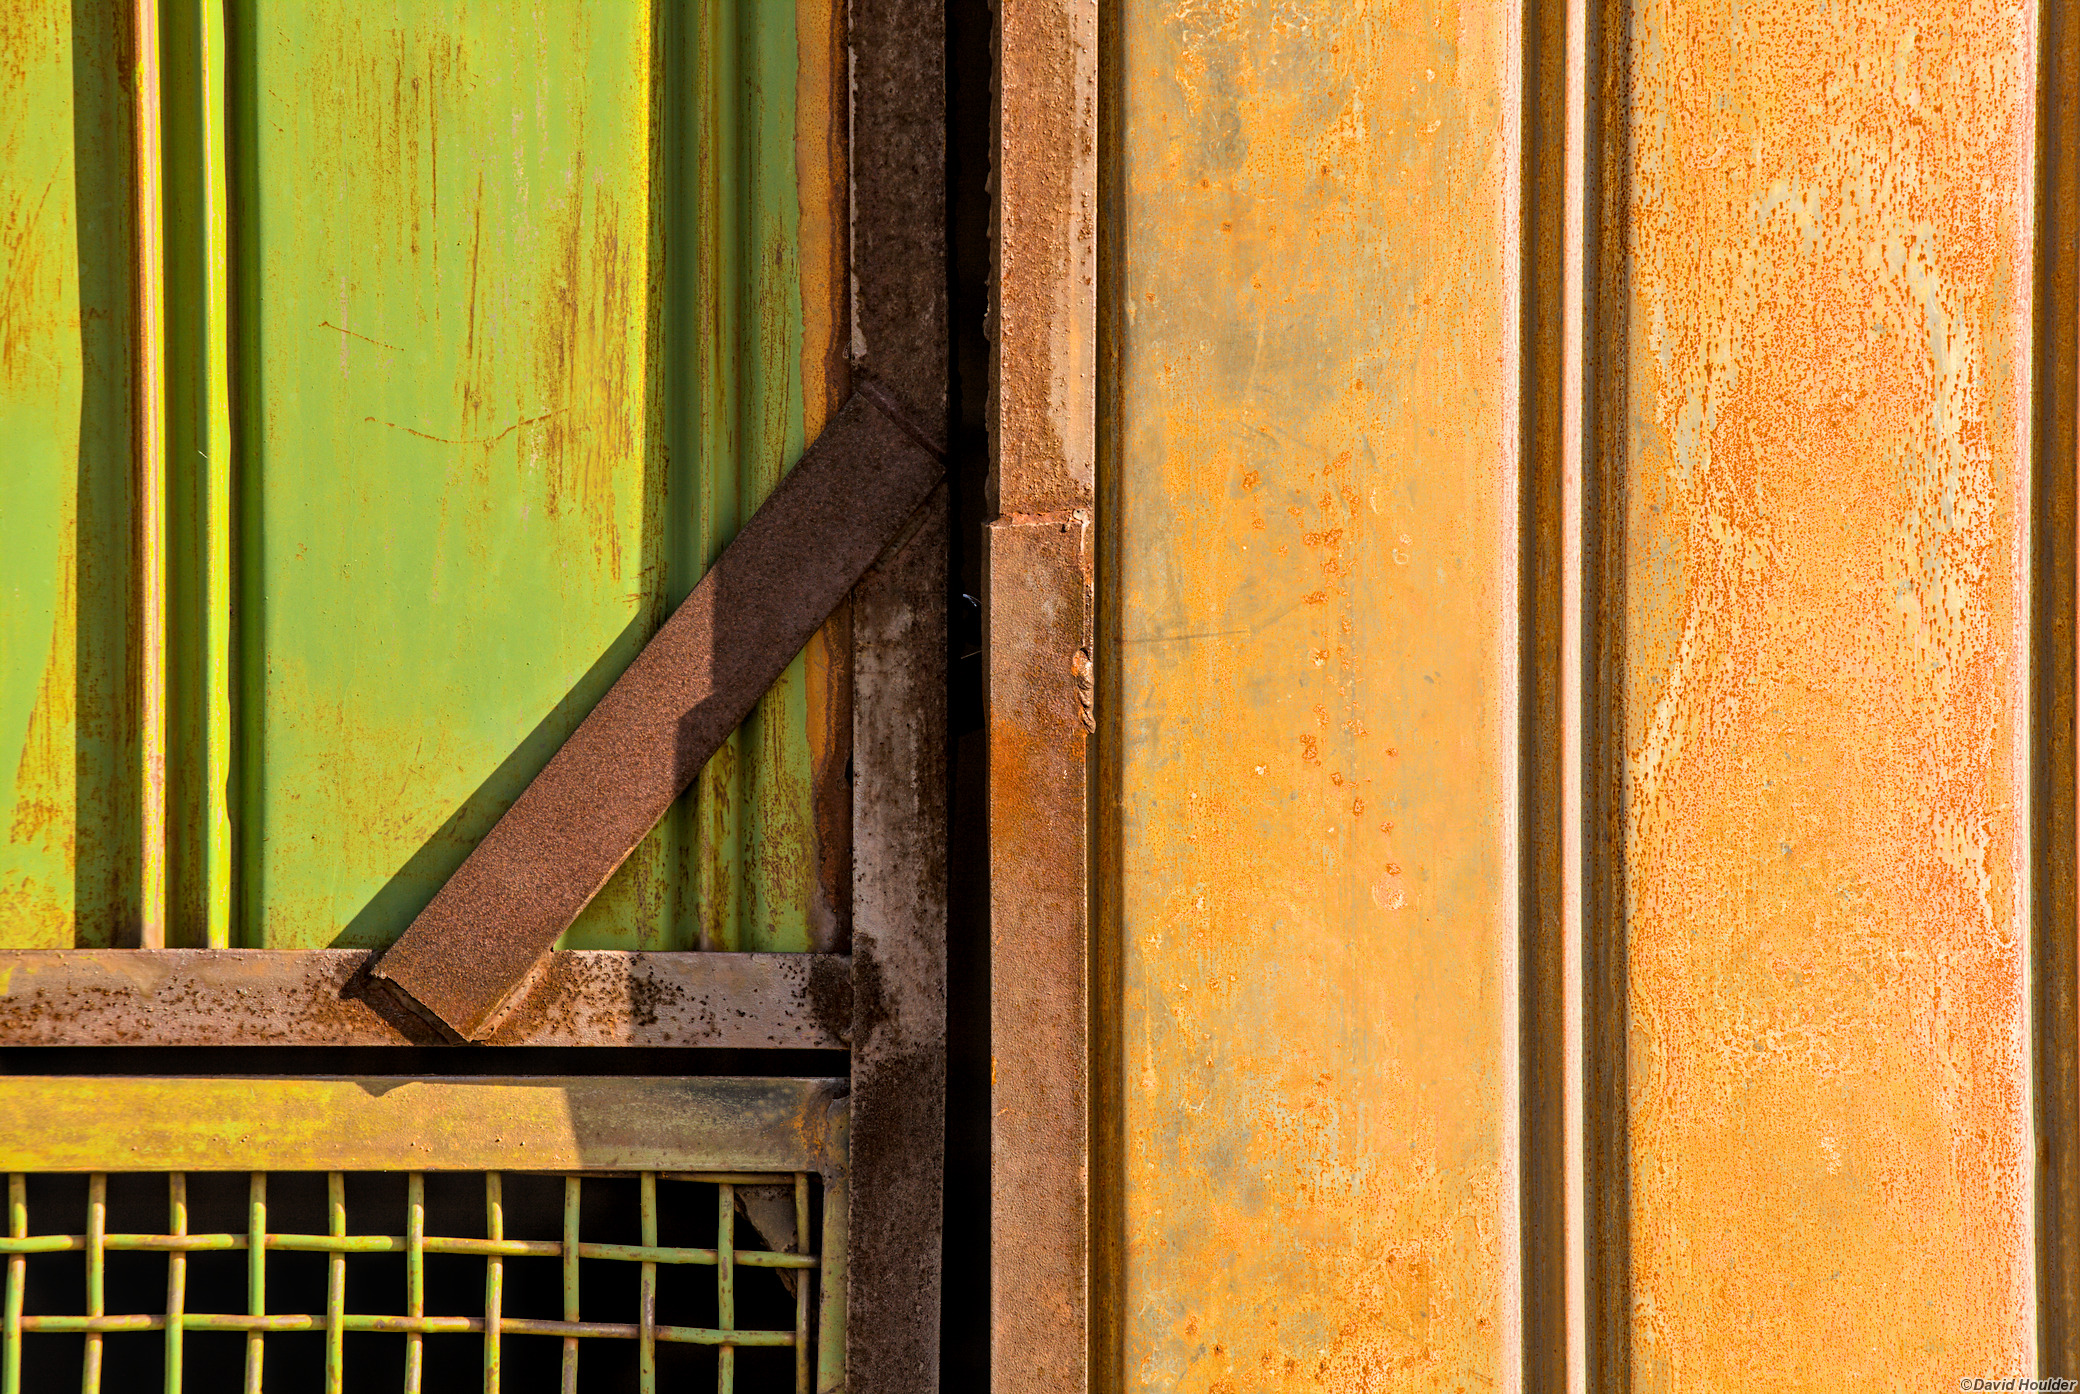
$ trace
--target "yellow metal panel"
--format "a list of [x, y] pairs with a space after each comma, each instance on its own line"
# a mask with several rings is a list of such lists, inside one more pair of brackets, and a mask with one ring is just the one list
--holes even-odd
[[369, 1078], [61, 1078], [0, 1077], [0, 1115], [10, 1122], [0, 1141], [0, 1171], [534, 1170], [843, 1171], [846, 1157], [843, 1082], [811, 1079]]
[[1117, 577], [1124, 1012], [1124, 1356], [1127, 1387], [1184, 1391], [1508, 1388], [1515, 1358], [1515, 383], [1513, 278], [1516, 6], [1499, 0], [1387, 0], [1300, 8], [1257, 0], [1210, 8], [1127, 1], [1118, 14], [1120, 200]]
[[2031, 1214], [2025, 948], [2033, 6], [2024, 0], [1638, 0], [1629, 7], [1628, 151], [1614, 156], [1626, 248], [1618, 367], [1627, 397], [1623, 715], [1629, 1012], [1632, 1366], [1639, 1391], [1841, 1386], [1926, 1389], [2029, 1367]]

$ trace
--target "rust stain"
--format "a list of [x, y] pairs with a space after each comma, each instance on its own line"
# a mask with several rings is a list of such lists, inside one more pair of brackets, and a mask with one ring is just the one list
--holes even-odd
[[850, 395], [849, 359], [845, 353], [849, 278], [844, 210], [847, 203], [845, 108], [846, 37], [843, 9], [832, 0], [795, 0], [797, 63], [794, 146], [799, 208], [796, 244], [802, 309], [801, 372], [805, 437], [813, 440], [831, 413]]
[[1837, 1384], [1946, 1387], [1962, 1373], [2028, 1370], [2031, 1196], [2025, 1000], [2026, 641], [2033, 6], [2018, 0], [1926, 5], [1884, 0], [1641, 1], [1633, 19], [1627, 368], [1633, 406], [1624, 637], [1635, 1387], [1647, 1391]]
[[706, 815], [695, 827], [693, 854], [696, 860], [696, 883], [697, 947], [701, 951], [741, 951], [745, 946], [740, 942], [741, 902], [734, 870], [737, 866], [740, 811], [733, 796], [743, 764], [740, 731], [723, 744], [700, 775], [696, 785], [699, 794], [698, 807]]
[[73, 651], [78, 620], [74, 561], [76, 510], [66, 507], [61, 521], [56, 594], [49, 650], [29, 714], [15, 778], [10, 840], [18, 844], [36, 840], [46, 852], [56, 852], [70, 860], [69, 841], [77, 805], [73, 784], [73, 735], [78, 726]]
[[[1098, 366], [1094, 308], [1097, 267], [1096, 7], [1071, 0], [1041, 0], [1023, 5], [1007, 20], [998, 73], [1000, 121], [994, 164], [1001, 253], [992, 286], [993, 366], [990, 424], [997, 446], [992, 479], [996, 510], [1040, 512], [1089, 505], [1095, 486], [1096, 447], [1090, 394]], [[1056, 138], [1033, 138], [1043, 128]]]
[[[41, 336], [51, 333], [55, 327], [48, 322], [64, 301], [53, 256], [46, 257], [57, 237], [41, 235], [43, 221], [61, 170], [54, 169], [31, 205], [26, 184], [10, 182], [4, 215], [0, 215], [0, 245], [8, 248], [8, 264], [0, 280], [0, 386], [17, 392], [36, 385], [30, 378], [31, 367], [43, 369], [44, 387], [56, 387], [48, 380], [55, 358], [32, 351]], [[61, 227], [53, 230], [61, 235], [71, 230]], [[46, 319], [41, 325], [31, 315]]]

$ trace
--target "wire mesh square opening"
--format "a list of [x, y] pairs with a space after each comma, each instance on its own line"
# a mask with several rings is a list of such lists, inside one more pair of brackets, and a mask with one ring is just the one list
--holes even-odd
[[416, 1391], [480, 1386], [487, 1391], [606, 1391], [714, 1387], [720, 1390], [812, 1390], [822, 1272], [822, 1190], [814, 1173], [583, 1172], [157, 1173], [9, 1174], [3, 1333], [0, 1337], [0, 1394], [57, 1389]]

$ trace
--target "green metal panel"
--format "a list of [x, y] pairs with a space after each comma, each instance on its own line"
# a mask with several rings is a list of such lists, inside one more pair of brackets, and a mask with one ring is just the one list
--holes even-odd
[[128, 347], [133, 335], [130, 96], [115, 61], [124, 25], [122, 6], [57, 0], [17, 0], [0, 6], [0, 51], [8, 55], [8, 78], [0, 87], [0, 540], [0, 943], [19, 948], [111, 944], [139, 919], [139, 789], [135, 684], [131, 470], [133, 385]]
[[[162, 592], [137, 585], [132, 436], [131, 97], [116, 75], [128, 6], [111, 7], [91, 37], [71, 6], [13, 7], [10, 52], [34, 54], [28, 82], [11, 86], [0, 183], [7, 252], [7, 354], [0, 389], [12, 456], [0, 495], [11, 544], [0, 558], [0, 780], [10, 780], [0, 861], [0, 946], [47, 947], [134, 942], [140, 864], [168, 868], [171, 946], [376, 946], [396, 937], [690, 587], [821, 424], [832, 314], [826, 247], [801, 248], [800, 223], [828, 242], [828, 169], [796, 115], [829, 48], [822, 8], [773, 0], [591, 5], [196, 1], [164, 5], [169, 568]], [[827, 797], [841, 768], [842, 634], [818, 640], [565, 938], [567, 948], [835, 948], [844, 917]], [[138, 775], [139, 653], [165, 654], [170, 758], [164, 829], [150, 815]], [[164, 595], [166, 634], [140, 633], [135, 595]]]

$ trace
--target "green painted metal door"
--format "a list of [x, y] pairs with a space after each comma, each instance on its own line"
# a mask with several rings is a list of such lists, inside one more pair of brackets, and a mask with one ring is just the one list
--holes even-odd
[[[258, 1037], [185, 990], [184, 1024], [97, 1025], [62, 1042], [367, 1044], [336, 953], [183, 953], [368, 949], [391, 943], [548, 759], [815, 436], [846, 394], [843, 39], [831, 0], [626, 0], [585, 6], [526, 0], [17, 0], [0, 13], [0, 659], [0, 995], [18, 1009], [0, 1044], [52, 1043], [22, 1027], [39, 973], [155, 987], [212, 973], [226, 1003], [273, 983]], [[474, 1380], [472, 1335], [487, 1392], [538, 1377], [582, 1388], [684, 1382], [831, 1390], [846, 1384], [848, 1085], [844, 1079], [618, 1078], [586, 1078], [3, 1078], [0, 1389], [140, 1387], [141, 1349], [166, 1388], [421, 1388]], [[850, 922], [851, 611], [842, 607], [564, 938], [566, 949], [775, 950], [798, 958], [577, 953], [581, 1044], [620, 1044], [640, 983], [705, 963], [742, 1019], [763, 973], [846, 975]], [[457, 1316], [426, 1300], [441, 1255], [468, 1257], [483, 1304]], [[527, 1311], [522, 1293], [553, 1259], [560, 1303]], [[139, 1256], [163, 1265], [142, 1297], [120, 1275]], [[296, 1288], [301, 1258], [323, 1258], [323, 1287]], [[323, 1212], [290, 1200], [323, 1173]], [[438, 1191], [476, 1191], [443, 1214]], [[404, 1263], [389, 1298], [378, 1268]]]
[[[138, 61], [129, 5], [28, 0], [0, 18], [21, 71], [0, 97], [0, 442], [0, 947], [371, 947], [393, 940], [583, 715], [816, 432], [842, 389], [831, 6], [811, 0], [718, 0], [704, 5], [471, 3], [165, 4], [157, 61]], [[847, 935], [848, 652], [841, 613], [567, 935], [567, 947], [829, 950]]]

